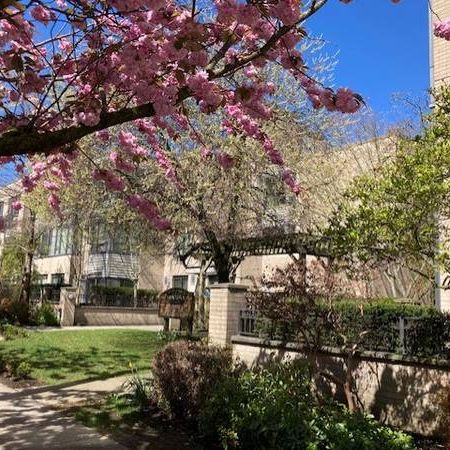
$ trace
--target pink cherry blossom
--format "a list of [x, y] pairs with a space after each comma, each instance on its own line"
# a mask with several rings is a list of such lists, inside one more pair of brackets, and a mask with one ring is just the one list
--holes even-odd
[[23, 207], [23, 205], [21, 201], [16, 200], [11, 203], [11, 208], [16, 211], [20, 211]]
[[436, 22], [434, 25], [434, 35], [436, 36], [444, 39], [450, 41], [450, 18], [446, 19], [447, 20]]

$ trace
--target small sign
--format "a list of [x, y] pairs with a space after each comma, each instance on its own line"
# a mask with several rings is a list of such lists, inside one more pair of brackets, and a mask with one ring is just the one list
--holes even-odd
[[183, 319], [192, 318], [194, 313], [194, 294], [187, 291], [187, 290], [179, 288], [170, 288], [159, 295], [159, 311], [158, 313], [160, 317], [169, 318], [174, 318]]

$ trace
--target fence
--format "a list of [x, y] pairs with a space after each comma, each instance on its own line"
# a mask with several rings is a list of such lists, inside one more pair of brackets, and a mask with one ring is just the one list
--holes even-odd
[[141, 308], [158, 309], [157, 291], [139, 289], [137, 292], [137, 296], [135, 299], [133, 288], [128, 288], [124, 287], [118, 288], [113, 288], [100, 286], [90, 287], [89, 295], [87, 297], [86, 305], [100, 307], [136, 308]]
[[[357, 343], [361, 350], [389, 352], [402, 355], [450, 358], [450, 316], [442, 314], [429, 317], [390, 317], [386, 320], [380, 319], [346, 323], [341, 329], [337, 330], [331, 327], [323, 332], [321, 345], [330, 345], [339, 347], [345, 344]], [[244, 336], [257, 337], [272, 340], [293, 341], [302, 342], [301, 334], [295, 331], [289, 322], [271, 320], [263, 317], [254, 309], [240, 310], [239, 327], [239, 335]], [[362, 335], [360, 339], [356, 338]]]

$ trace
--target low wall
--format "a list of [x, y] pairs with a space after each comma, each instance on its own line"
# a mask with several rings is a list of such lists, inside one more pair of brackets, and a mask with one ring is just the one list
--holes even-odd
[[[383, 423], [408, 431], [425, 435], [441, 435], [448, 431], [450, 420], [450, 361], [424, 360], [377, 352], [362, 352], [356, 359], [355, 382], [360, 401], [365, 411], [373, 415]], [[284, 343], [277, 341], [269, 341], [251, 337], [233, 336], [232, 341], [233, 354], [249, 365], [265, 365], [272, 359], [280, 362], [294, 358], [306, 359], [308, 354], [304, 347], [291, 343]], [[340, 377], [343, 373], [345, 356], [339, 349], [325, 348], [318, 355], [319, 369], [330, 371]], [[318, 388], [323, 392], [329, 394], [340, 400], [344, 399], [342, 389], [324, 381]]]
[[77, 305], [75, 309], [74, 319], [75, 325], [163, 325], [163, 319], [158, 316], [158, 311], [153, 309], [143, 308], [109, 307], [101, 307]]

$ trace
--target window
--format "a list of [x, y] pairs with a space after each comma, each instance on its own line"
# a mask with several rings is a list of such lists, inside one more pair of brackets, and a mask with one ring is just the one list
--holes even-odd
[[112, 229], [108, 229], [104, 223], [96, 223], [91, 228], [91, 234], [90, 238], [91, 250], [90, 249], [91, 254], [98, 254], [110, 252], [120, 254], [130, 254], [130, 236], [122, 228]]
[[179, 276], [173, 276], [172, 281], [172, 287], [175, 288], [179, 288], [187, 290], [188, 286], [188, 276], [184, 276], [177, 275]]
[[43, 257], [48, 256], [58, 256], [70, 254], [72, 251], [72, 231], [67, 228], [52, 228], [54, 229], [45, 230], [41, 235], [39, 240], [38, 251], [39, 256]]
[[36, 278], [37, 278], [37, 283], [38, 285], [42, 285], [47, 284], [48, 280], [48, 274], [38, 274]]
[[90, 253], [93, 254], [105, 253], [108, 249], [108, 242], [106, 230], [105, 225], [97, 222], [97, 224], [91, 226], [90, 237]]
[[64, 284], [64, 273], [57, 273], [51, 275], [51, 284], [54, 285], [60, 286]]
[[0, 216], [3, 216], [4, 210], [4, 202], [0, 202]]

